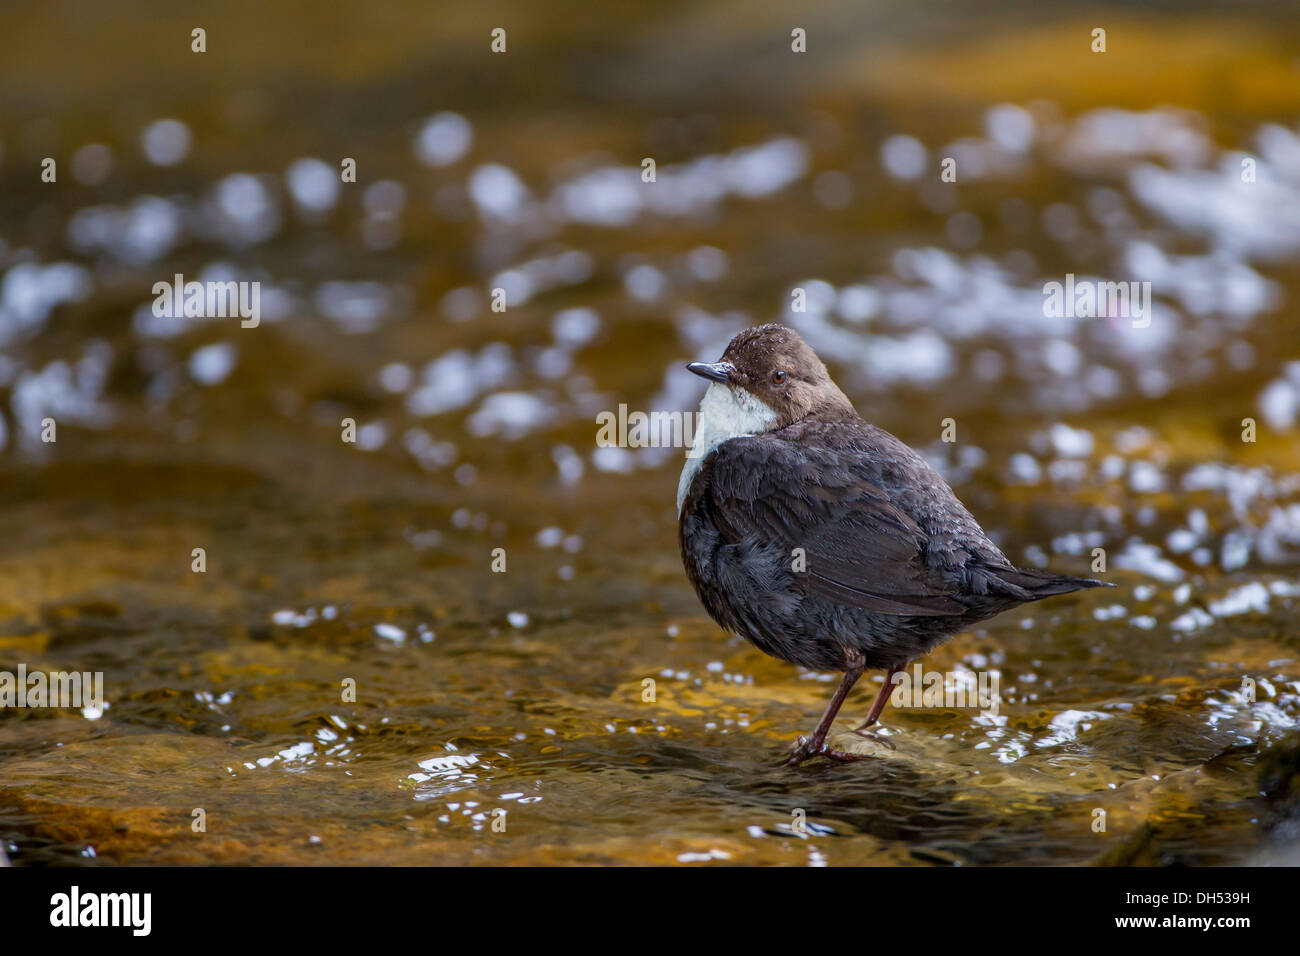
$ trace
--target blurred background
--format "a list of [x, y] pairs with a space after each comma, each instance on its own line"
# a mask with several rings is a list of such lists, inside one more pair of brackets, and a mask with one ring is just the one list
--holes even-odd
[[[103, 712], [0, 711], [0, 846], [14, 862], [740, 863], [1227, 862], [1261, 858], [1295, 829], [1280, 751], [1300, 715], [1294, 608], [1300, 552], [1300, 27], [1297, 4], [853, 2], [482, 3], [54, 1], [8, 7], [0, 57], [0, 668], [103, 670], [109, 705]], [[703, 390], [682, 364], [715, 357], [738, 329], [771, 320], [794, 325], [819, 352], [861, 413], [928, 455], [1014, 562], [1086, 574], [1099, 547], [1120, 589], [1023, 609], [937, 651], [935, 669], [1000, 672], [1005, 716], [991, 722], [970, 711], [899, 712], [889, 725], [899, 756], [849, 768], [775, 769], [775, 755], [820, 712], [834, 675], [800, 673], [719, 632], [698, 605], [679, 566], [673, 506], [681, 449], [596, 447], [596, 415], [617, 409], [691, 411]], [[1152, 283], [1153, 321], [1043, 317], [1043, 285], [1067, 275]], [[262, 323], [155, 317], [153, 283], [184, 279], [260, 282]], [[195, 806], [220, 822], [202, 837], [189, 827]], [[496, 807], [511, 810], [508, 834], [485, 826]], [[809, 834], [790, 830], [794, 806], [817, 822]], [[956, 420], [958, 442], [939, 441], [942, 419]], [[1107, 833], [1090, 827], [1096, 806], [1111, 814]], [[357, 701], [339, 701], [344, 678], [358, 681]]]

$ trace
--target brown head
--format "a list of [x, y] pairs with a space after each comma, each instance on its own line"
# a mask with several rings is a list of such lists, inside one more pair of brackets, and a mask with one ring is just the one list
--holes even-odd
[[734, 390], [742, 390], [760, 401], [775, 414], [778, 429], [818, 413], [840, 417], [857, 415], [851, 403], [831, 379], [823, 362], [794, 330], [774, 323], [744, 330], [733, 338], [717, 363], [690, 363], [687, 369], [708, 380], [726, 385]]

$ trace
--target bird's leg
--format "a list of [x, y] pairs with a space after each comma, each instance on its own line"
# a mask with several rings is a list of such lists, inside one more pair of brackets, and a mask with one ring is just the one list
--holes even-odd
[[824, 755], [842, 759], [852, 759], [851, 755], [828, 750], [825, 745], [825, 740], [835, 718], [848, 695], [864, 671], [864, 655], [859, 651], [846, 650], [846, 670], [843, 678], [821, 719], [810, 738], [800, 737], [795, 750], [786, 763], [792, 766], [797, 765], [812, 756]]
[[865, 722], [856, 729], [855, 733], [860, 733], [876, 723], [890, 697], [893, 688], [892, 681], [893, 676], [904, 668], [906, 663], [889, 669], [884, 678], [884, 682], [873, 703]]

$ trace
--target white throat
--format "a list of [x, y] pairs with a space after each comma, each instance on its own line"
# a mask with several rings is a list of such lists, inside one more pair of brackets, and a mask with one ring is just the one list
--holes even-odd
[[746, 390], [727, 386], [720, 383], [711, 383], [702, 399], [692, 445], [680, 477], [677, 498], [677, 507], [679, 516], [693, 480], [704, 460], [719, 444], [733, 438], [756, 435], [774, 429], [779, 418], [771, 408]]

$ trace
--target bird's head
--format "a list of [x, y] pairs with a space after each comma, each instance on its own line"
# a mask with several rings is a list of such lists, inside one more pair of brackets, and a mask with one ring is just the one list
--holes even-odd
[[743, 330], [731, 340], [719, 361], [714, 363], [692, 363], [686, 366], [694, 374], [730, 389], [742, 406], [757, 402], [771, 415], [762, 415], [766, 431], [781, 428], [815, 414], [855, 414], [851, 403], [830, 377], [824, 363], [794, 330], [776, 323]]

